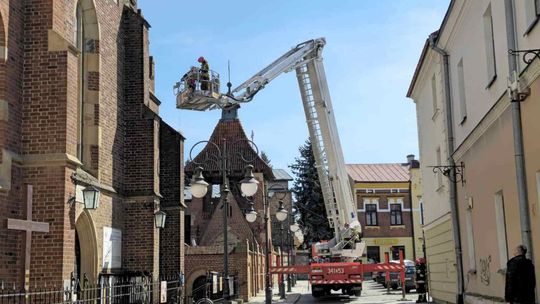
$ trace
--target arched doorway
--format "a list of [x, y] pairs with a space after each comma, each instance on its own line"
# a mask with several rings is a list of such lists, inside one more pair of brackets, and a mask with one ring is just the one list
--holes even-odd
[[88, 212], [85, 209], [79, 216], [76, 221], [75, 250], [75, 266], [74, 268], [75, 272], [81, 280], [86, 276], [92, 284], [96, 281], [98, 274], [98, 260], [97, 241], [95, 227], [93, 221]]
[[206, 288], [207, 280], [207, 276], [203, 275], [205, 276], [200, 276], [195, 279], [192, 286], [192, 296], [194, 301], [196, 301], [202, 298], [205, 298], [207, 289]]
[[76, 278], [80, 280], [81, 278], [81, 261], [80, 242], [77, 230], [75, 233], [75, 269], [74, 274], [76, 277]]

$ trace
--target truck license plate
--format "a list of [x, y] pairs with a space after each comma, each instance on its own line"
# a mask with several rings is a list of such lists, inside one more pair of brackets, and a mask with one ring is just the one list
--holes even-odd
[[329, 268], [328, 270], [328, 274], [343, 274], [345, 273], [344, 268]]

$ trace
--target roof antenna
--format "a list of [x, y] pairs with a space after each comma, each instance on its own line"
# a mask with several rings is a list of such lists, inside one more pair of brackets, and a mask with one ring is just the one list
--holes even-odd
[[228, 80], [227, 84], [228, 90], [227, 94], [228, 96], [232, 96], [231, 89], [232, 85], [230, 79], [230, 73], [231, 75], [230, 68], [230, 60], [228, 60]]

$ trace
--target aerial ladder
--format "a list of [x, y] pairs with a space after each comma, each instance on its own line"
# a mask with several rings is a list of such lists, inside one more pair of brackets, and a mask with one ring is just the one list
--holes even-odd
[[330, 293], [330, 289], [337, 290], [341, 289], [346, 294], [360, 296], [364, 267], [361, 263], [353, 262], [362, 256], [365, 246], [361, 239], [361, 227], [357, 217], [356, 206], [346, 170], [331, 99], [324, 70], [322, 52], [326, 42], [324, 37], [303, 42], [294, 47], [266, 67], [232, 90], [230, 84], [228, 92], [223, 94], [219, 91], [220, 87], [219, 74], [212, 71], [201, 71], [194, 67], [174, 86], [177, 108], [182, 109], [202, 111], [228, 108], [252, 101], [255, 95], [274, 79], [280, 75], [295, 70], [311, 141], [329, 225], [334, 229], [334, 238], [326, 242], [317, 243], [313, 247], [313, 257], [318, 261], [326, 261], [303, 267], [276, 268], [274, 272], [309, 272], [313, 295], [317, 297]]

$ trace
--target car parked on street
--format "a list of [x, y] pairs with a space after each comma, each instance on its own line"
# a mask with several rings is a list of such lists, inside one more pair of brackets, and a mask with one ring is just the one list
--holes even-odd
[[[407, 293], [414, 289], [415, 289], [415, 266], [413, 261], [408, 260], [404, 260], [405, 270], [405, 290]], [[397, 288], [402, 288], [401, 284], [402, 285], [399, 272], [390, 272], [390, 287], [394, 290], [399, 289]], [[392, 260], [390, 263], [400, 264], [400, 262], [396, 260]]]

